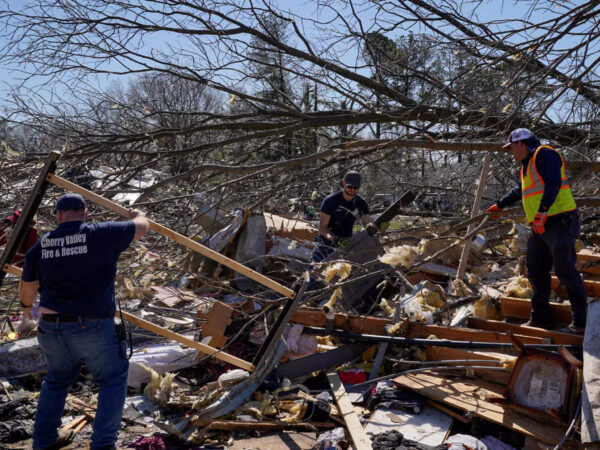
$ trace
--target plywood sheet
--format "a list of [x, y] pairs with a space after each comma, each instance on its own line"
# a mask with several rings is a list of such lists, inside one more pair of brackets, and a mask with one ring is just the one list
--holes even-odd
[[489, 400], [502, 398], [503, 386], [478, 379], [469, 379], [453, 378], [433, 372], [403, 375], [393, 380], [396, 384], [409, 388], [433, 400], [445, 403], [465, 411], [469, 411], [486, 420], [494, 422], [550, 445], [555, 445], [563, 436], [567, 427], [555, 423], [551, 424], [537, 421], [511, 410], [504, 404], [490, 402]]

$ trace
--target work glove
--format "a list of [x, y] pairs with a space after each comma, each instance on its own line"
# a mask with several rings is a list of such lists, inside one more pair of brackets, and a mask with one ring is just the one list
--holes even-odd
[[37, 325], [37, 321], [33, 319], [29, 318], [24, 315], [23, 314], [22, 320], [18, 327], [17, 328], [17, 333], [21, 336], [27, 336]]
[[500, 217], [500, 215], [493, 213], [503, 210], [496, 204], [494, 204], [485, 210], [485, 212], [490, 214], [490, 219], [496, 219]]
[[365, 229], [370, 236], [373, 236], [379, 232], [379, 230], [375, 224], [371, 222], [365, 226]]
[[337, 243], [338, 248], [343, 249], [341, 250], [345, 251], [349, 250], [352, 244], [352, 240], [349, 236], [344, 238], [339, 238], [336, 243]]
[[545, 223], [547, 219], [547, 212], [538, 212], [535, 216], [533, 222], [533, 232], [537, 234], [544, 234], [545, 232]]

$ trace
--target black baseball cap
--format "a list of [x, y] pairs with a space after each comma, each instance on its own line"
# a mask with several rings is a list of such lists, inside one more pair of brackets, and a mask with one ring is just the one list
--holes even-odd
[[61, 196], [57, 201], [56, 206], [54, 212], [68, 210], [80, 210], [86, 208], [85, 199], [79, 194], [69, 193]]
[[344, 175], [344, 180], [347, 185], [351, 185], [357, 187], [355, 188], [360, 188], [361, 178], [360, 174], [356, 171], [349, 171]]

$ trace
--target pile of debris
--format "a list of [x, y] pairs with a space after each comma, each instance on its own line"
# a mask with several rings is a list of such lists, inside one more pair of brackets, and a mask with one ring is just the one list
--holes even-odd
[[[128, 384], [130, 392], [125, 409], [120, 445], [135, 448], [286, 448], [415, 448], [475, 448], [479, 449], [544, 448], [543, 444], [577, 448], [581, 440], [573, 426], [577, 418], [584, 379], [582, 357], [583, 336], [519, 325], [530, 317], [531, 288], [523, 272], [524, 227], [509, 218], [488, 228], [485, 215], [453, 224], [444, 224], [404, 211], [397, 215], [398, 203], [390, 229], [376, 237], [359, 230], [348, 251], [336, 251], [329, 259], [315, 266], [309, 262], [317, 229], [311, 222], [264, 213], [237, 210], [226, 225], [198, 243], [183, 236], [172, 238], [189, 248], [184, 273], [169, 277], [164, 270], [178, 271], [154, 248], [137, 244], [127, 256], [129, 270], [142, 276], [119, 276], [117, 294], [123, 306], [122, 316], [130, 325], [133, 345]], [[21, 318], [15, 305], [7, 307], [0, 345], [0, 443], [8, 448], [27, 448], [44, 360], [34, 337], [17, 336], [14, 330]], [[88, 374], [84, 373], [68, 398], [63, 426], [78, 432], [77, 445], [84, 446], [94, 418], [96, 395]], [[600, 293], [600, 251], [586, 247], [577, 254], [590, 298]], [[570, 323], [570, 307], [557, 277], [552, 278], [557, 301], [551, 304], [552, 319], [557, 325]], [[8, 266], [9, 277], [18, 277], [19, 268]]]

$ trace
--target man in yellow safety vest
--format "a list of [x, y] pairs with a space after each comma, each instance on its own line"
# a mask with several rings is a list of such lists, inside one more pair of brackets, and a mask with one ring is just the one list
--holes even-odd
[[587, 308], [587, 295], [583, 281], [575, 265], [576, 261], [575, 241], [580, 232], [580, 224], [574, 199], [566, 177], [564, 161], [558, 151], [549, 146], [543, 145], [529, 129], [519, 128], [510, 133], [508, 142], [503, 146], [521, 164], [519, 184], [495, 204], [489, 207], [486, 212], [493, 213], [522, 199], [527, 221], [532, 225], [533, 233], [528, 240], [526, 262], [528, 278], [533, 288], [531, 319], [524, 325], [545, 328], [553, 326], [550, 318], [549, 299], [551, 288], [551, 278], [550, 273], [553, 267], [558, 278], [568, 291], [572, 313], [572, 321], [569, 326], [558, 331], [583, 334], [585, 328]]

